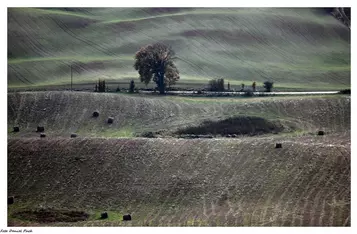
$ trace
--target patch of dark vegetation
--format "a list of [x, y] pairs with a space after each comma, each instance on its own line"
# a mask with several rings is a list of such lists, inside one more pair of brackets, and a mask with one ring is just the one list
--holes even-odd
[[191, 136], [194, 138], [198, 138], [199, 135], [219, 135], [227, 137], [231, 137], [234, 133], [236, 138], [238, 134], [239, 135], [247, 135], [252, 136], [262, 134], [282, 132], [285, 128], [279, 123], [274, 123], [267, 120], [263, 118], [251, 116], [240, 116], [226, 119], [219, 121], [204, 121], [201, 125], [197, 126], [189, 127], [182, 129], [180, 129], [175, 133], [179, 135]]
[[339, 94], [351, 94], [351, 89], [345, 89], [340, 91], [339, 90]]
[[178, 136], [180, 137], [178, 138], [190, 139], [205, 138], [213, 138], [213, 136], [211, 135], [203, 135], [187, 134], [183, 134]]
[[144, 132], [139, 135], [139, 137], [154, 138], [156, 138], [155, 134], [153, 132], [149, 131], [150, 132]]
[[107, 85], [106, 87], [105, 80], [100, 80], [99, 78], [98, 84], [95, 85], [95, 88], [94, 92], [107, 92], [105, 91], [109, 88], [108, 87]]
[[209, 90], [212, 91], [221, 92], [225, 91], [224, 86], [224, 79], [214, 79], [209, 81]]
[[37, 210], [27, 210], [18, 212], [13, 214], [13, 217], [18, 219], [32, 221], [40, 223], [62, 222], [75, 222], [84, 221], [88, 219], [90, 215], [82, 211], [59, 210], [49, 209], [39, 209]]

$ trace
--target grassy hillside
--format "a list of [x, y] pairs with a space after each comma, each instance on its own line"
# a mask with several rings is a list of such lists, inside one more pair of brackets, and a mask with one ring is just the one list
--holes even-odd
[[[39, 223], [19, 219], [17, 212], [41, 208], [63, 209], [86, 212], [91, 216], [87, 221], [72, 223], [48, 223], [39, 225], [72, 226], [183, 226], [346, 226], [350, 226], [350, 139], [348, 133], [328, 136], [261, 138], [187, 140], [179, 139], [97, 139], [93, 138], [81, 139], [57, 138], [50, 139], [28, 138], [8, 139], [8, 193], [15, 196], [16, 204], [9, 206], [9, 225], [22, 226], [33, 226]], [[129, 213], [134, 217], [132, 222], [121, 222], [121, 215]], [[103, 210], [109, 211], [110, 220], [97, 220]], [[274, 149], [276, 141], [283, 142], [283, 149]]]
[[[82, 137], [90, 136], [101, 137], [129, 137], [147, 131], [163, 131], [162, 136], [172, 136], [178, 130], [184, 130], [193, 127], [198, 127], [206, 121], [214, 121], [206, 126], [200, 134], [211, 134], [211, 129], [225, 126], [232, 129], [238, 127], [248, 126], [248, 131], [261, 127], [266, 132], [282, 131], [286, 133], [297, 132], [314, 133], [318, 130], [323, 130], [331, 132], [343, 132], [350, 129], [350, 97], [342, 96], [310, 97], [276, 97], [254, 98], [208, 98], [144, 97], [132, 95], [116, 94], [106, 94], [79, 92], [68, 92], [52, 91], [50, 92], [24, 92], [8, 94], [8, 132], [10, 137], [24, 137], [39, 136], [35, 131], [37, 126], [44, 126], [48, 137], [64, 136], [68, 137], [72, 132], [76, 132]], [[17, 133], [11, 133], [13, 126], [19, 126], [21, 130]], [[92, 117], [93, 111], [99, 111], [100, 115], [97, 119]], [[114, 117], [114, 124], [107, 124], [108, 117]], [[230, 118], [238, 119], [238, 122], [231, 122]], [[237, 134], [243, 133], [238, 130]]]
[[244, 82], [249, 86], [254, 80], [259, 84], [266, 80], [272, 80], [278, 88], [322, 89], [342, 89], [350, 86], [350, 30], [334, 17], [319, 9], [259, 8], [197, 8], [182, 9], [172, 8], [159, 9], [119, 8], [64, 9], [8, 8], [8, 88], [69, 84], [70, 78], [70, 63], [75, 68], [74, 83], [89, 83], [101, 78], [115, 82], [137, 79], [138, 75], [133, 68], [133, 56], [141, 46], [159, 41], [172, 45], [178, 56], [177, 65], [181, 73], [181, 79], [178, 85], [197, 83], [206, 84], [208, 79], [222, 77], [230, 81], [233, 88]]

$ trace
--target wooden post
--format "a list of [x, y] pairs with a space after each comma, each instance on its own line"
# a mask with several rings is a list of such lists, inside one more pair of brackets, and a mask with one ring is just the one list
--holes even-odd
[[74, 91], [72, 90], [73, 78], [72, 67], [72, 63], [70, 66], [71, 72], [71, 91]]

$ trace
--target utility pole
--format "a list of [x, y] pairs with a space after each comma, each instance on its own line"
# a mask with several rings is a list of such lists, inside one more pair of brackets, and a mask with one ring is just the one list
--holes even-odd
[[71, 72], [71, 91], [74, 91], [72, 90], [73, 78], [72, 67], [72, 63], [70, 66]]

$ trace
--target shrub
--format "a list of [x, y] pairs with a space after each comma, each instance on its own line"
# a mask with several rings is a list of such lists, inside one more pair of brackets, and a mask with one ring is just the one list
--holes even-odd
[[341, 94], [351, 94], [351, 89], [345, 89], [338, 92]]
[[135, 87], [135, 85], [134, 80], [131, 80], [129, 88], [129, 93], [134, 93]]
[[209, 87], [210, 91], [217, 91], [219, 92], [224, 91], [224, 79], [214, 79], [209, 81]]
[[120, 89], [119, 84], [117, 88], [116, 87], [116, 92], [120, 92]]
[[273, 87], [273, 82], [265, 81], [264, 83], [264, 87], [266, 92], [271, 92]]
[[141, 137], [151, 138], [155, 138], [155, 136], [153, 132], [149, 131], [150, 132], [143, 132], [141, 135]]
[[103, 81], [99, 79], [98, 81], [98, 85], [97, 83], [95, 87], [95, 92], [106, 92], [106, 87], [107, 89], [105, 82], [105, 80], [103, 80]]

